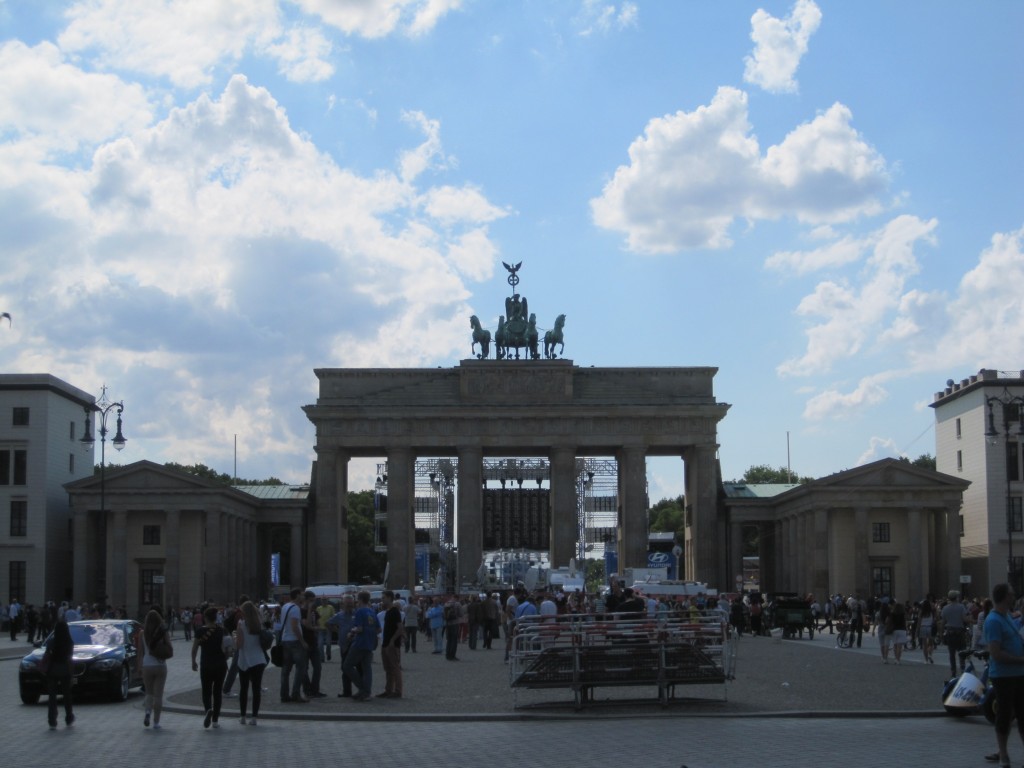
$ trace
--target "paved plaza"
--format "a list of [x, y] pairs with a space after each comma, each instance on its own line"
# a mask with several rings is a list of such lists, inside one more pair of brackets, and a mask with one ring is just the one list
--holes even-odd
[[[179, 637], [170, 667], [162, 732], [142, 727], [142, 695], [135, 690], [126, 704], [89, 700], [76, 702], [77, 724], [71, 729], [47, 730], [45, 705], [23, 706], [16, 693], [17, 660], [28, 646], [0, 640], [0, 673], [7, 681], [0, 702], [7, 764], [25, 767], [69, 764], [82, 768], [142, 760], [155, 765], [186, 765], [215, 760], [217, 765], [279, 766], [288, 743], [288, 763], [325, 765], [358, 757], [358, 764], [391, 760], [421, 768], [467, 764], [481, 760], [494, 767], [590, 765], [700, 768], [737, 765], [800, 766], [832, 765], [892, 752], [901, 766], [981, 766], [994, 744], [993, 728], [979, 716], [958, 720], [941, 714], [938, 695], [947, 672], [938, 653], [936, 665], [923, 664], [920, 652], [909, 652], [902, 666], [882, 665], [875, 639], [866, 635], [862, 649], [839, 650], [828, 633], [812, 640], [775, 642], [767, 638], [745, 638], [739, 643], [737, 678], [728, 688], [685, 689], [687, 700], [664, 709], [654, 702], [655, 689], [599, 689], [596, 707], [577, 713], [565, 692], [527, 691], [513, 697], [501, 651], [459, 649], [459, 662], [448, 662], [420, 638], [419, 653], [403, 656], [405, 699], [375, 699], [362, 704], [339, 698], [338, 660], [325, 664], [323, 689], [329, 696], [303, 705], [279, 703], [277, 669], [269, 669], [259, 727], [238, 725], [238, 698], [225, 698], [220, 729], [203, 730], [197, 676], [189, 667], [189, 646]], [[375, 693], [384, 687], [379, 660], [374, 666]], [[1024, 747], [1011, 744], [1015, 765], [1024, 762]]]

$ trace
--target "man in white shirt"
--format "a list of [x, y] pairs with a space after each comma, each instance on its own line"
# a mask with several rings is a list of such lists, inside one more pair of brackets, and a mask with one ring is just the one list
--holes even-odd
[[[281, 608], [282, 625], [281, 634], [284, 660], [281, 675], [280, 695], [282, 703], [288, 702], [303, 703], [309, 702], [300, 692], [308, 661], [308, 646], [303, 637], [301, 626], [303, 606], [302, 590], [297, 588], [291, 591], [290, 596], [291, 600]], [[294, 668], [294, 676], [289, 689], [289, 677]]]

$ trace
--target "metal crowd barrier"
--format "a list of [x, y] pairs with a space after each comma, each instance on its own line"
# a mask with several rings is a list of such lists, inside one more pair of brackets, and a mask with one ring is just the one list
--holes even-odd
[[509, 678], [518, 708], [518, 689], [572, 689], [577, 710], [593, 700], [593, 690], [599, 687], [657, 685], [659, 702], [665, 707], [675, 696], [675, 687], [681, 685], [722, 685], [723, 699], [727, 697], [726, 683], [734, 677], [736, 659], [734, 642], [720, 614], [711, 613], [697, 617], [641, 619], [571, 615], [523, 617], [517, 623], [510, 653]]

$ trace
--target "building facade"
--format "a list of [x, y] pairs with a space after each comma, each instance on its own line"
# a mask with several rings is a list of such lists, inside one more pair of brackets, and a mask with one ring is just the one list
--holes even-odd
[[892, 459], [885, 459], [796, 486], [759, 486], [736, 483], [723, 483], [721, 514], [726, 535], [719, 545], [735, 575], [742, 574], [744, 528], [755, 527], [758, 546], [760, 586], [764, 592], [791, 592], [816, 595], [820, 599], [836, 593], [881, 596], [917, 600], [929, 594], [939, 595], [960, 585], [959, 514], [967, 480]]
[[49, 374], [0, 374], [0, 541], [0, 598], [36, 604], [50, 600], [59, 601], [70, 596], [72, 589], [71, 558], [72, 554], [71, 515], [64, 484], [93, 474], [93, 452], [83, 450], [81, 441], [85, 409], [92, 409], [93, 396]]
[[[316, 537], [308, 529], [309, 486], [227, 486], [147, 461], [141, 461], [106, 472], [104, 512], [100, 512], [100, 478], [91, 476], [66, 485], [73, 517], [74, 564], [73, 591], [74, 601], [123, 607], [134, 617], [152, 604], [167, 607], [192, 606], [208, 601], [220, 604], [235, 601], [241, 593], [259, 599], [275, 593], [274, 580], [280, 589], [306, 585], [306, 539]], [[280, 555], [281, 573], [272, 575], [273, 555]]]
[[964, 575], [970, 577], [974, 594], [988, 594], [996, 583], [1011, 580], [1011, 562], [1013, 571], [1012, 580], [1019, 588], [1024, 562], [1024, 524], [1021, 507], [1024, 490], [1024, 470], [1022, 466], [1020, 418], [1024, 394], [1024, 371], [1004, 372], [982, 368], [977, 374], [957, 382], [949, 380], [945, 388], [935, 393], [932, 405], [936, 421], [936, 467], [942, 472], [971, 481], [964, 495], [960, 537]]

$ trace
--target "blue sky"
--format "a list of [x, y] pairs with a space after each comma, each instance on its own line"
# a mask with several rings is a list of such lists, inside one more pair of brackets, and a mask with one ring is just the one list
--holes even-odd
[[[96, 0], [60, 3], [0, 0], [0, 308], [15, 319], [0, 331], [0, 371], [49, 372], [87, 390], [124, 400], [128, 447], [118, 460], [199, 462], [230, 472], [236, 434], [240, 476], [307, 480], [315, 435], [299, 407], [316, 399], [315, 367], [448, 367], [469, 356], [471, 313], [493, 330], [508, 290], [501, 261], [522, 262], [520, 289], [544, 329], [565, 312], [565, 356], [582, 366], [717, 366], [716, 396], [733, 406], [720, 428], [722, 474], [729, 480], [754, 464], [785, 465], [788, 433], [794, 471], [817, 477], [886, 456], [935, 453], [931, 396], [945, 384], [986, 368], [1024, 369], [1024, 154], [1020, 139], [1024, 122], [1024, 4], [1013, 2], [486, 2], [482, 0]], [[681, 461], [649, 461], [651, 500], [682, 493]], [[373, 464], [353, 462], [352, 487], [369, 487]]]

